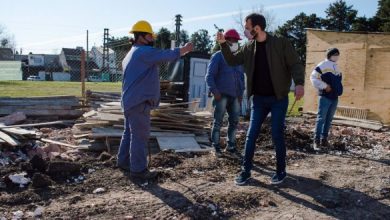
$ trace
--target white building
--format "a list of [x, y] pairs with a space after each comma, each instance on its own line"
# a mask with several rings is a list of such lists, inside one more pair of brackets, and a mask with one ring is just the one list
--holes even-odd
[[[93, 46], [90, 52], [90, 56], [91, 60], [95, 62], [99, 68], [99, 69], [103, 69], [103, 47], [97, 47]], [[116, 70], [117, 66], [116, 65], [116, 56], [115, 52], [111, 49], [109, 49], [108, 54], [109, 52], [108, 66], [107, 63], [106, 62], [105, 67], [109, 67], [110, 70]]]

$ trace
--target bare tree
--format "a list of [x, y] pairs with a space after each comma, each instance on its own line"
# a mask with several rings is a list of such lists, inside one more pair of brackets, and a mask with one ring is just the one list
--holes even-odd
[[273, 12], [269, 10], [266, 10], [263, 5], [259, 5], [261, 6], [254, 6], [251, 11], [246, 10], [244, 14], [244, 10], [240, 9], [238, 14], [233, 17], [237, 26], [237, 29], [241, 32], [239, 33], [244, 33], [245, 29], [245, 18], [248, 14], [253, 13], [257, 13], [261, 14], [265, 17], [267, 26], [265, 30], [271, 32], [275, 30], [275, 16]]
[[0, 25], [0, 47], [6, 48], [10, 48], [14, 50], [15, 50], [16, 46], [14, 35], [7, 34], [4, 26]]

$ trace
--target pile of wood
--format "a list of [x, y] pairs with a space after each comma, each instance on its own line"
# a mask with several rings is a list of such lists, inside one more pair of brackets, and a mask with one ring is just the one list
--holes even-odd
[[[207, 151], [211, 149], [208, 137], [210, 121], [207, 117], [201, 116], [197, 116], [187, 110], [186, 106], [190, 103], [178, 103], [174, 104], [166, 103], [162, 103], [159, 108], [151, 112], [151, 145], [156, 144], [162, 150], [172, 149], [180, 152], [187, 151]], [[91, 150], [98, 151], [106, 150], [111, 151], [117, 150], [124, 128], [124, 117], [121, 109], [120, 102], [112, 102], [113, 94], [89, 92], [91, 100], [87, 100], [87, 102], [94, 105], [98, 104], [101, 106], [84, 114], [84, 118], [85, 122], [75, 124], [73, 128], [74, 137], [79, 139], [80, 146], [87, 147]], [[96, 97], [101, 94], [100, 98]], [[111, 102], [104, 102], [104, 100], [109, 101]]]
[[[64, 125], [68, 126], [74, 124], [74, 120], [58, 121], [47, 122], [35, 123], [22, 123], [27, 119], [26, 115], [22, 112], [16, 112], [14, 113], [0, 118], [0, 150], [4, 147], [12, 148], [17, 147], [22, 147], [27, 145], [31, 145], [37, 140], [48, 143], [52, 143], [56, 141], [54, 141], [47, 139], [41, 137], [41, 133], [38, 131], [31, 128], [37, 127], [41, 127], [57, 125]], [[56, 144], [67, 146], [70, 144], [56, 142]], [[73, 148], [77, 148], [76, 146], [72, 146]]]
[[[96, 109], [96, 108], [100, 107], [101, 103], [103, 105], [108, 102], [120, 102], [121, 97], [121, 93], [119, 92], [99, 92], [88, 90], [86, 92], [86, 104], [91, 107]], [[177, 97], [176, 95], [170, 94], [171, 90], [172, 83], [171, 81], [163, 80], [165, 81], [160, 81], [160, 98], [162, 102], [174, 103], [178, 103]]]
[[0, 147], [5, 147], [3, 146], [12, 147], [23, 146], [31, 142], [31, 140], [39, 139], [40, 137], [38, 133], [32, 130], [28, 130], [21, 128], [13, 128], [15, 127], [8, 128], [4, 128], [0, 126]]
[[101, 104], [104, 104], [108, 102], [119, 102], [121, 98], [121, 93], [119, 92], [97, 92], [89, 90], [87, 90], [86, 93], [86, 102], [87, 106], [89, 106], [95, 109], [99, 107], [100, 107]]
[[0, 97], [0, 116], [9, 115], [15, 112], [22, 112], [28, 117], [40, 117], [38, 118], [46, 117], [51, 119], [76, 118], [80, 117], [83, 113], [79, 98], [72, 96], [52, 96], [48, 97], [40, 97], [18, 98]]

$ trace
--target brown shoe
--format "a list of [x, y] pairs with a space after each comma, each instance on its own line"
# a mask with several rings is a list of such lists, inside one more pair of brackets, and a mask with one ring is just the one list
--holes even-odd
[[147, 169], [143, 170], [145, 171], [139, 172], [130, 172], [130, 177], [135, 179], [144, 180], [152, 180], [156, 178], [158, 174], [157, 172], [152, 172]]

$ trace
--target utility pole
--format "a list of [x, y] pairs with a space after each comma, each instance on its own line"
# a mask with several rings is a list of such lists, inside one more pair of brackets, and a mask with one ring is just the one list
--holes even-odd
[[[108, 46], [109, 34], [109, 29], [107, 28], [104, 29], [103, 47], [103, 52], [102, 67], [102, 71], [108, 71], [109, 74], [109, 50]], [[111, 73], [110, 76], [110, 80], [112, 81], [111, 77]]]
[[88, 68], [89, 66], [89, 32], [87, 29], [86, 34], [86, 63], [87, 69], [87, 73], [86, 75], [88, 79], [89, 76]]
[[176, 42], [176, 47], [179, 47], [181, 42], [180, 41], [180, 28], [182, 25], [182, 15], [178, 14], [175, 17], [175, 21], [176, 31], [175, 36], [176, 40], [175, 38]]

